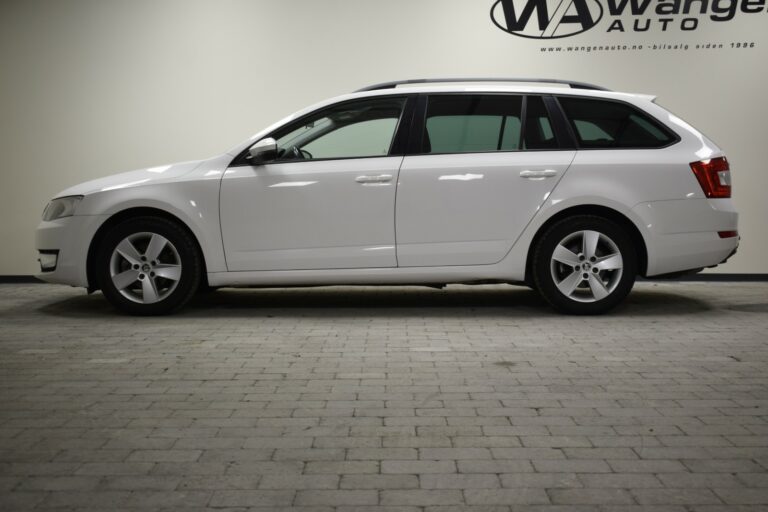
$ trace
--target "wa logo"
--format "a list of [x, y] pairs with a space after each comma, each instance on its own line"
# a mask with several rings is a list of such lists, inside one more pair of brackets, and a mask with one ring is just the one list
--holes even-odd
[[595, 26], [603, 16], [603, 6], [596, 0], [497, 0], [491, 9], [491, 18], [498, 27], [511, 34], [522, 37], [540, 39], [552, 39], [570, 36], [584, 32]]

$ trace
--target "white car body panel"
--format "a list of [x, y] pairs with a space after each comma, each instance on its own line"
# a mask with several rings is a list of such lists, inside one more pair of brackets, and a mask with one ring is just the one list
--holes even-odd
[[[501, 152], [406, 156], [399, 176], [396, 211], [397, 257], [399, 266], [410, 267], [465, 265], [488, 265], [501, 261], [565, 173], [576, 151], [531, 151], [527, 152]], [[522, 177], [521, 172], [546, 171], [553, 175], [545, 177]]]
[[[723, 155], [721, 150], [693, 127], [651, 102], [653, 97], [602, 91], [509, 85], [432, 85], [348, 94], [309, 107], [269, 127], [218, 157], [120, 174], [72, 187], [55, 196], [84, 195], [74, 216], [41, 223], [35, 236], [38, 250], [59, 250], [57, 269], [37, 275], [44, 281], [89, 287], [87, 267], [89, 245], [101, 226], [114, 215], [133, 208], [152, 208], [170, 214], [188, 227], [201, 247], [210, 286], [264, 286], [338, 284], [405, 284], [467, 282], [491, 280], [518, 282], [526, 280], [526, 262], [532, 242], [547, 221], [570, 208], [587, 205], [608, 208], [628, 218], [639, 231], [647, 249], [647, 275], [651, 276], [718, 264], [737, 248], [738, 237], [720, 238], [717, 231], [737, 230], [737, 214], [730, 199], [707, 199], [687, 163]], [[282, 125], [319, 108], [348, 99], [396, 94], [437, 92], [497, 92], [568, 95], [621, 100], [634, 105], [659, 119], [679, 136], [681, 141], [663, 149], [633, 150], [572, 150], [507, 153], [407, 156], [228, 167], [235, 156]], [[533, 180], [519, 177], [520, 170], [556, 170], [556, 176]], [[360, 175], [394, 175], [390, 183], [363, 184], [354, 180]]]
[[[394, 212], [397, 173], [403, 158], [394, 157], [290, 162], [251, 166], [234, 167], [228, 170], [221, 184], [221, 214], [222, 234], [229, 271], [330, 269], [339, 268], [396, 267]], [[365, 182], [365, 177], [389, 177], [389, 181]]]
[[[94, 198], [96, 193], [113, 191], [141, 187], [147, 187], [163, 183], [174, 183], [198, 167], [204, 160], [198, 160], [165, 165], [125, 172], [84, 182], [66, 189], [59, 193], [56, 197], [79, 195], [88, 196], [89, 200]], [[77, 213], [84, 214], [89, 211], [82, 206]]]
[[206, 160], [168, 165], [124, 173], [86, 182], [62, 191], [56, 197], [75, 195], [84, 196], [74, 216], [41, 223], [36, 234], [36, 246], [37, 250], [60, 249], [59, 262], [54, 272], [42, 272], [37, 276], [44, 281], [84, 287], [90, 287], [87, 278], [87, 261], [90, 242], [102, 224], [115, 214], [134, 208], [152, 208], [166, 212], [182, 221], [196, 237], [203, 253], [208, 272], [226, 271], [226, 264], [220, 235], [218, 206], [219, 183], [232, 157], [225, 154]]

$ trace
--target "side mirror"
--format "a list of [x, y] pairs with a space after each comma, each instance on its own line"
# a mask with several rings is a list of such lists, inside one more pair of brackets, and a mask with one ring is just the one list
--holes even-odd
[[252, 163], [256, 164], [271, 160], [277, 157], [277, 141], [273, 138], [266, 138], [257, 142], [249, 148], [249, 152]]

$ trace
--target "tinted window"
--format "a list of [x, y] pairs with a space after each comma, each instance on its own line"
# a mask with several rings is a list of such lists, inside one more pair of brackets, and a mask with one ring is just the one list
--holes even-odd
[[526, 117], [523, 148], [532, 150], [543, 149], [556, 149], [558, 146], [554, 134], [551, 123], [542, 98], [537, 96], [527, 96]]
[[559, 97], [558, 99], [573, 127], [581, 147], [592, 148], [649, 148], [666, 146], [675, 140], [674, 135], [657, 121], [630, 105], [619, 102], [571, 97]]
[[426, 127], [422, 143], [422, 153], [456, 153], [518, 150], [520, 146], [521, 118], [522, 97], [518, 96], [488, 95], [438, 95], [429, 97], [426, 115]]
[[401, 113], [405, 102], [405, 98], [379, 98], [336, 105], [323, 110], [314, 115], [284, 129], [275, 134], [278, 145], [278, 156], [279, 160], [351, 158], [385, 156], [389, 153]]

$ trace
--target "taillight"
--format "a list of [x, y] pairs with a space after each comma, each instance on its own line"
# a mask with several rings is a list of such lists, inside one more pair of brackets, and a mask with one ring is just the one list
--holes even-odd
[[731, 181], [729, 165], [726, 157], [719, 157], [702, 161], [692, 162], [690, 165], [705, 194], [709, 198], [731, 198]]

